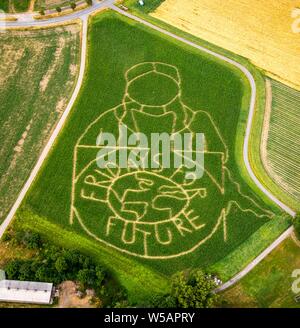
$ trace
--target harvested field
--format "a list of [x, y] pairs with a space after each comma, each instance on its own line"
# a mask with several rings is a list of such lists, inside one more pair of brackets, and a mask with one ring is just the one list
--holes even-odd
[[11, 31], [1, 35], [0, 42], [0, 136], [0, 222], [4, 219], [35, 163], [43, 147], [67, 104], [75, 83], [79, 66], [79, 25], [76, 24], [47, 30]]
[[300, 68], [298, 61], [300, 54], [300, 34], [293, 33], [292, 26], [297, 23], [296, 18], [291, 17], [293, 10], [300, 6], [300, 0], [278, 0], [274, 1], [244, 0], [229, 0], [225, 1], [217, 0], [165, 0], [151, 15], [198, 37], [250, 59], [254, 64], [263, 69], [271, 76], [294, 87], [300, 88]]
[[300, 92], [290, 88], [276, 81], [271, 80], [272, 94], [272, 105], [271, 112], [267, 115], [264, 129], [265, 129], [264, 141], [262, 145], [262, 150], [264, 165], [270, 176], [274, 178], [278, 185], [286, 192], [298, 202], [300, 201], [300, 174], [299, 170], [300, 164], [300, 144], [299, 140], [300, 130]]

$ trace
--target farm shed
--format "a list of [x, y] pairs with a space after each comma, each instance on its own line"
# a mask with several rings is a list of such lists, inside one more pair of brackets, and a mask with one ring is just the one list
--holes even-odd
[[5, 280], [5, 279], [0, 281], [0, 302], [14, 302], [23, 303], [46, 304], [51, 304], [52, 302], [53, 288], [53, 284], [51, 283], [31, 282], [25, 281]]

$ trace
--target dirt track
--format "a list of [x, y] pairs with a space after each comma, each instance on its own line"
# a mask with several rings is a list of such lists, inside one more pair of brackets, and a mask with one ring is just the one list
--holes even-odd
[[82, 298], [79, 298], [76, 293], [76, 285], [74, 282], [70, 281], [66, 281], [60, 285], [59, 288], [60, 292], [59, 295], [59, 300], [58, 307], [61, 308], [91, 308], [96, 306], [90, 304], [91, 296], [86, 296]]

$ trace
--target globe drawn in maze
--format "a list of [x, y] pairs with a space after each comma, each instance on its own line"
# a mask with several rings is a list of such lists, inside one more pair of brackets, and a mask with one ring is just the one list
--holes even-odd
[[[102, 114], [87, 127], [75, 146], [74, 155], [70, 223], [73, 224], [76, 218], [85, 232], [97, 240], [118, 250], [135, 256], [152, 259], [165, 259], [181, 256], [193, 251], [208, 241], [219, 229], [223, 229], [224, 241], [227, 240], [226, 218], [234, 205], [242, 211], [249, 211], [259, 217], [267, 217], [271, 214], [262, 209], [251, 199], [240, 192], [239, 187], [232, 179], [230, 172], [226, 167], [229, 152], [220, 132], [209, 113], [202, 111], [193, 111], [181, 101], [181, 81], [178, 69], [174, 66], [165, 63], [147, 62], [133, 66], [125, 73], [126, 87], [122, 103]], [[137, 167], [128, 161], [128, 168], [110, 165], [104, 168], [99, 168], [97, 163], [100, 146], [95, 146], [99, 134], [106, 132], [113, 134], [117, 140], [121, 137], [120, 124], [126, 125], [131, 133], [142, 132], [148, 136], [152, 133], [203, 133], [211, 137], [205, 140], [205, 164], [203, 179], [187, 179], [187, 169], [183, 166], [176, 168], [165, 168], [161, 165], [155, 169]], [[241, 208], [237, 201], [225, 199], [226, 187], [225, 179], [234, 185], [240, 197], [249, 198], [249, 202], [257, 211]], [[110, 150], [118, 158], [120, 154], [120, 147]], [[207, 205], [215, 203], [207, 215]], [[139, 160], [144, 160], [140, 154]], [[221, 199], [214, 203], [212, 200]], [[172, 149], [173, 154], [177, 151]]]

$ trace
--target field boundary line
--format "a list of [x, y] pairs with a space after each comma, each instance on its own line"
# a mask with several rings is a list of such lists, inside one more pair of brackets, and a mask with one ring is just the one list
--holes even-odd
[[83, 81], [86, 63], [87, 38], [88, 24], [88, 16], [83, 16], [81, 19], [82, 28], [81, 35], [81, 45], [80, 64], [80, 68], [78, 77], [74, 91], [68, 104], [64, 112], [56, 126], [32, 171], [29, 177], [18, 196], [17, 199], [0, 227], [0, 240], [14, 217], [17, 210], [21, 204], [26, 194], [38, 173], [44, 161], [51, 149], [59, 133], [62, 129], [67, 118], [76, 100], [81, 87]]

